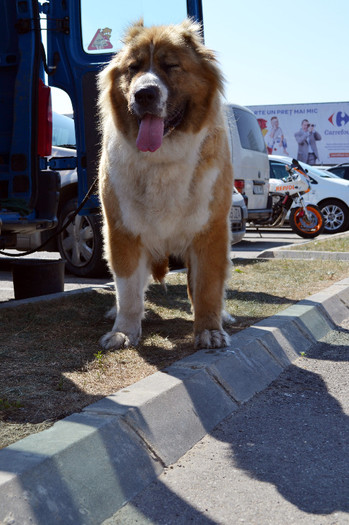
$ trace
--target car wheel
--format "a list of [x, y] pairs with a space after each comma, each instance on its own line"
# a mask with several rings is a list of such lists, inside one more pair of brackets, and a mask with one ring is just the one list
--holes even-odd
[[[95, 215], [83, 216], [77, 215], [69, 226], [57, 236], [58, 248], [62, 258], [66, 260], [66, 269], [73, 274], [82, 277], [94, 277], [101, 276], [106, 274], [106, 264], [103, 258], [102, 253], [103, 247], [101, 231], [101, 220], [99, 216]], [[69, 199], [63, 206], [58, 217], [59, 221], [58, 228], [61, 228], [74, 213], [77, 207], [77, 203], [76, 199]]]
[[338, 233], [347, 230], [349, 225], [349, 214], [348, 207], [343, 203], [335, 199], [330, 199], [320, 204], [321, 209], [325, 222], [324, 233]]

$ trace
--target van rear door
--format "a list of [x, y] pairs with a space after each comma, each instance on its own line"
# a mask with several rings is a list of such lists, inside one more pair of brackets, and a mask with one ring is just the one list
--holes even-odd
[[232, 145], [232, 158], [234, 173], [235, 184], [238, 190], [245, 194], [248, 199], [248, 218], [251, 220], [261, 218], [266, 218], [270, 215], [271, 211], [269, 195], [269, 165], [267, 152], [263, 136], [257, 120], [253, 112], [244, 107], [233, 104], [229, 104], [227, 108], [228, 121]]
[[19, 233], [49, 228], [55, 225], [55, 215], [57, 207], [58, 183], [57, 174], [45, 171], [45, 156], [50, 154], [51, 146], [51, 126], [50, 89], [42, 83], [43, 73], [39, 5], [37, 0], [0, 0], [0, 116], [0, 246], [6, 247], [15, 245], [15, 236]]
[[[146, 25], [154, 23], [173, 23], [181, 21], [188, 15], [202, 21], [201, 0], [149, 0], [126, 2], [103, 0], [78, 0], [72, 1], [50, 0], [47, 10], [47, 44], [48, 64], [50, 72], [48, 81], [50, 85], [63, 89], [71, 98], [75, 121], [78, 170], [79, 203], [96, 177], [100, 142], [97, 123], [97, 98], [96, 75], [111, 58], [114, 53], [121, 47], [120, 38], [127, 26], [143, 17]], [[86, 214], [97, 209], [99, 205], [97, 197], [93, 196], [81, 213]]]

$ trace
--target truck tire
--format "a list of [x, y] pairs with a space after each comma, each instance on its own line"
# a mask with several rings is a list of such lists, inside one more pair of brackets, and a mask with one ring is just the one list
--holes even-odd
[[[100, 216], [91, 214], [92, 215], [84, 216], [77, 215], [69, 226], [57, 238], [58, 248], [62, 258], [66, 260], [66, 270], [75, 275], [81, 277], [101, 277], [107, 275], [107, 267], [103, 257], [103, 244], [101, 232], [101, 220]], [[68, 200], [62, 207], [58, 219], [58, 228], [62, 227], [75, 211], [77, 207], [77, 200], [75, 198]]]

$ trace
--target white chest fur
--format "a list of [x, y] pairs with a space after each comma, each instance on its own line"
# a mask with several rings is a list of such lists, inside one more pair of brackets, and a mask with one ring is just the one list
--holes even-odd
[[185, 133], [174, 141], [166, 140], [156, 153], [141, 153], [132, 148], [120, 137], [113, 145], [109, 143], [109, 175], [120, 206], [124, 226], [135, 235], [140, 235], [145, 246], [155, 255], [162, 256], [169, 252], [179, 254], [185, 250], [195, 234], [202, 230], [210, 216], [210, 204], [215, 183], [219, 172], [218, 167], [201, 168], [202, 172], [197, 176], [196, 169], [199, 159], [200, 146], [206, 133], [205, 129], [198, 135], [189, 137]]

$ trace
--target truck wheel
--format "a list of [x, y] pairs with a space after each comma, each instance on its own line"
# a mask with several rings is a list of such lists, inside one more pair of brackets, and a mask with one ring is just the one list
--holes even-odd
[[335, 199], [330, 199], [320, 204], [320, 206], [325, 221], [325, 225], [324, 232], [329, 234], [342, 232], [347, 230], [349, 225], [349, 214], [348, 207], [343, 203]]
[[[62, 258], [66, 260], [66, 270], [75, 275], [81, 277], [94, 277], [106, 275], [106, 265], [102, 255], [103, 251], [101, 229], [101, 218], [97, 215], [82, 216], [77, 215], [69, 226], [57, 238], [58, 248]], [[59, 222], [58, 229], [70, 218], [77, 208], [77, 203], [76, 199], [70, 199], [63, 205], [58, 218]]]

